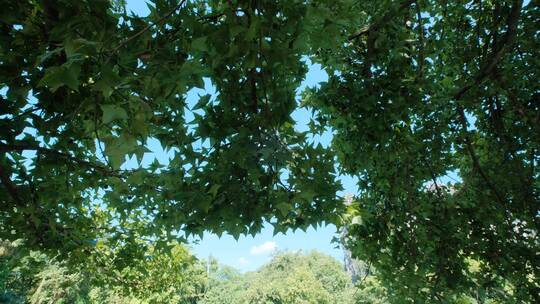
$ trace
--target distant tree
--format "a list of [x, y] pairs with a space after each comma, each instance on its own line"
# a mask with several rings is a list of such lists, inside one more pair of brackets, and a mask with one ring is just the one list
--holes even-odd
[[[203, 296], [207, 283], [205, 267], [193, 257], [186, 248], [178, 244], [174, 245], [170, 251], [165, 252], [151, 248], [146, 251], [145, 258], [137, 261], [133, 260], [133, 264], [124, 268], [114, 267], [105, 267], [95, 268], [100, 263], [94, 262], [95, 256], [88, 256], [88, 264], [80, 264], [77, 268], [68, 266], [64, 262], [35, 251], [28, 252], [22, 248], [3, 241], [2, 250], [4, 254], [0, 255], [0, 286], [2, 290], [0, 303], [30, 303], [34, 304], [71, 303], [131, 303], [135, 304], [150, 303], [192, 304], [197, 302]], [[113, 266], [117, 255], [101, 244], [100, 249], [100, 262]]]
[[352, 303], [357, 304], [386, 304], [391, 303], [387, 295], [387, 291], [377, 278], [373, 275], [363, 277], [362, 281], [358, 281], [358, 285], [353, 294], [353, 299]]
[[214, 275], [220, 279], [214, 279], [202, 303], [208, 304], [227, 303], [245, 303], [253, 304], [280, 303], [284, 304], [333, 303], [351, 303], [353, 288], [350, 278], [344, 270], [341, 264], [331, 257], [315, 252], [307, 254], [297, 253], [279, 253], [268, 263], [255, 272], [243, 274], [234, 273], [226, 267]]

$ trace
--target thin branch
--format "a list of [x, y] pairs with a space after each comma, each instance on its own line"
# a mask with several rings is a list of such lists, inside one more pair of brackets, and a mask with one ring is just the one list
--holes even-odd
[[[499, 46], [487, 60], [486, 64], [483, 67], [478, 73], [473, 82], [464, 86], [453, 95], [453, 99], [457, 101], [461, 100], [468, 91], [473, 87], [479, 84], [489, 76], [494, 70], [496, 66], [502, 58], [505, 53], [509, 50], [515, 38], [522, 4], [522, 0], [514, 0], [507, 22], [507, 31]], [[503, 204], [505, 200], [488, 177], [482, 168], [467, 130], [467, 120], [464, 108], [458, 104], [457, 106], [457, 110], [463, 130], [466, 134], [465, 139], [465, 144], [474, 166], [486, 184], [495, 195], [499, 203]]]
[[[522, 4], [523, 0], [514, 0], [507, 22], [508, 28], [504, 37], [499, 46], [488, 59], [483, 68], [479, 71], [474, 80], [460, 89], [453, 95], [453, 99], [457, 101], [461, 100], [470, 89], [484, 81], [493, 71], [503, 56], [510, 48], [516, 36], [517, 28]], [[458, 104], [457, 110], [462, 128], [466, 132], [465, 143], [467, 150], [475, 168], [491, 191], [493, 192], [500, 203], [504, 203], [503, 197], [495, 187], [482, 168], [473, 146], [467, 130], [467, 118], [465, 115], [465, 111], [462, 106]]]
[[424, 49], [424, 28], [421, 15], [421, 10], [418, 1], [415, 1], [415, 4], [417, 16], [419, 32], [419, 43], [420, 47], [419, 48], [418, 69], [418, 78], [422, 78], [423, 74], [424, 62], [425, 58]]
[[440, 199], [442, 199], [442, 192], [438, 184], [437, 179], [435, 175], [432, 167], [428, 160], [424, 160], [423, 162], [425, 163], [429, 170], [430, 175], [435, 187], [436, 191], [437, 194]]
[[353, 40], [358, 38], [371, 32], [375, 32], [379, 30], [383, 26], [390, 21], [396, 14], [412, 5], [416, 0], [406, 0], [402, 1], [400, 5], [392, 9], [385, 14], [380, 18], [371, 24], [364, 27], [358, 32], [349, 36], [348, 39]]
[[115, 172], [102, 165], [98, 164], [78, 158], [67, 153], [62, 152], [55, 150], [43, 147], [23, 143], [21, 144], [0, 144], [0, 152], [24, 151], [25, 150], [37, 151], [45, 154], [52, 155], [67, 159], [73, 162], [77, 163], [104, 173], [111, 174], [116, 174]]
[[160, 24], [161, 23], [174, 14], [186, 1], [187, 0], [181, 0], [179, 4], [172, 9], [158, 20], [156, 22], [149, 24], [144, 28], [135, 34], [131, 36], [122, 42], [116, 47], [112, 50], [112, 53], [116, 53], [118, 51], [128, 43], [133, 40], [137, 38], [149, 30], [156, 25]]
[[95, 101], [94, 120], [94, 132], [96, 137], [98, 149], [99, 149], [101, 156], [106, 162], [109, 167], [112, 168], [111, 163], [110, 165], [109, 159], [106, 155], [102, 146], [102, 142], [100, 136], [99, 138], [98, 125], [98, 114], [97, 116], [99, 104], [98, 106], [98, 100], [96, 97]]
[[493, 53], [488, 56], [487, 61], [477, 74], [473, 81], [468, 81], [468, 84], [457, 90], [452, 99], [458, 100], [462, 99], [465, 94], [473, 87], [481, 83], [489, 76], [490, 76], [499, 62], [505, 54], [511, 47], [516, 36], [518, 23], [520, 15], [523, 0], [514, 0], [507, 22], [507, 31], [498, 48]]
[[12, 119], [14, 120], [26, 115], [30, 114], [39, 110], [43, 110], [44, 109], [34, 106], [16, 115], [14, 115]]
[[468, 136], [467, 125], [467, 121], [464, 110], [461, 106], [458, 105], [458, 112], [460, 120], [462, 127], [466, 133], [465, 139], [465, 143], [469, 154], [473, 163], [473, 165], [476, 169], [486, 184], [489, 188], [495, 195], [499, 203], [503, 204], [504, 200], [502, 196], [488, 177], [482, 168], [480, 164], [479, 159], [472, 144], [470, 137]]

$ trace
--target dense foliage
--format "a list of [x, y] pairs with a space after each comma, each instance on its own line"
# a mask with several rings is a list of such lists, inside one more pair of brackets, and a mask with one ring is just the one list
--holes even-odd
[[103, 303], [200, 303], [205, 304], [272, 303], [293, 304], [312, 303], [329, 304], [364, 303], [372, 301], [376, 295], [383, 304], [384, 298], [370, 289], [365, 289], [357, 292], [352, 283], [351, 278], [343, 269], [342, 265], [331, 257], [315, 252], [307, 254], [297, 253], [278, 253], [265, 265], [255, 272], [241, 273], [231, 267], [219, 265], [216, 260], [211, 260], [206, 269], [179, 244], [174, 247], [172, 255], [165, 255], [148, 252], [145, 262], [134, 263], [135, 267], [128, 267], [120, 271], [102, 269], [100, 272], [83, 267], [69, 268], [62, 262], [36, 251], [26, 252], [17, 243], [3, 242], [0, 248], [0, 303], [78, 303], [82, 304]]
[[[333, 258], [317, 252], [304, 253], [277, 252], [270, 261], [254, 272], [241, 273], [236, 269], [220, 264], [214, 259], [208, 260], [206, 268], [180, 245], [173, 246], [172, 254], [168, 255], [152, 250], [147, 251], [146, 261], [138, 261], [118, 272], [113, 268], [96, 270], [89, 266], [95, 263], [91, 259], [83, 264], [73, 267], [58, 259], [36, 251], [29, 252], [20, 247], [20, 242], [2, 242], [0, 249], [0, 303], [16, 304], [21, 303], [43, 304], [56, 303], [96, 304], [101, 303], [128, 304], [172, 303], [177, 304], [313, 304], [386, 304], [401, 301], [394, 291], [384, 288], [373, 269], [354, 284], [350, 273], [345, 272], [342, 265]], [[447, 303], [458, 304], [479, 304], [520, 303], [514, 299], [505, 297], [503, 292], [494, 288], [480, 288], [468, 294], [455, 292], [447, 299]], [[480, 272], [479, 263], [473, 263], [470, 270], [474, 273]]]
[[[335, 181], [334, 160], [325, 149], [305, 143], [306, 134], [295, 131], [290, 115], [295, 107], [295, 92], [307, 69], [301, 58], [308, 41], [296, 39], [306, 25], [325, 21], [313, 13], [305, 25], [298, 23], [307, 13], [305, 5], [292, 1], [260, 3], [208, 1], [156, 1], [150, 15], [146, 18], [113, 12], [108, 1], [17, 1], [3, 3], [1, 44], [2, 126], [0, 149], [2, 156], [0, 170], [2, 181], [1, 236], [8, 238], [24, 235], [28, 246], [79, 249], [103, 234], [167, 237], [175, 230], [199, 234], [205, 229], [220, 233], [225, 230], [235, 235], [258, 232], [264, 220], [273, 222], [277, 228], [304, 227], [324, 219], [335, 220], [338, 203], [335, 194], [340, 187]], [[193, 108], [188, 108], [184, 97], [190, 89], [203, 86], [203, 77], [210, 79], [218, 92], [217, 96], [204, 95]], [[149, 161], [147, 166], [140, 165], [150, 140], [156, 140], [172, 157], [167, 164]], [[131, 167], [122, 166], [127, 157], [136, 157]]]
[[[129, 260], [142, 260], [153, 239], [157, 250], [166, 249], [167, 240], [204, 232], [256, 233], [267, 220], [279, 231], [324, 222], [349, 225], [347, 243], [354, 255], [376, 267], [383, 283], [403, 302], [443, 301], [456, 291], [498, 288], [508, 297], [527, 302], [540, 302], [538, 239], [540, 195], [538, 162], [540, 147], [540, 68], [540, 1], [439, 1], [433, 0], [371, 1], [153, 0], [148, 17], [127, 14], [119, 1], [29, 0], [3, 0], [0, 20], [0, 239], [22, 239], [25, 248], [39, 249], [48, 254], [60, 254], [72, 263], [100, 251], [98, 240], [108, 239], [107, 247], [117, 254], [116, 267], [127, 267]], [[331, 78], [319, 88], [304, 91], [301, 106], [295, 102], [296, 91], [307, 70], [305, 57], [322, 65]], [[359, 178], [360, 193], [346, 211], [336, 193], [340, 188], [336, 174], [347, 173]], [[300, 106], [314, 111], [309, 133], [296, 130], [290, 114]], [[203, 87], [205, 79], [215, 87], [217, 94], [201, 96], [195, 105], [186, 104], [187, 91]], [[330, 147], [313, 144], [311, 136], [330, 129], [335, 136]], [[168, 152], [169, 161], [158, 162], [147, 155], [152, 142]], [[470, 263], [479, 263], [480, 271], [472, 273]]]
[[272, 260], [256, 271], [244, 274], [236, 273], [227, 267], [219, 269], [212, 275], [209, 288], [202, 303], [207, 304], [234, 304], [239, 303], [262, 304], [272, 303], [293, 304], [315, 303], [324, 304], [338, 304], [352, 303], [354, 291], [350, 276], [344, 271], [342, 265], [332, 258], [316, 252], [312, 252], [308, 254], [296, 253], [280, 253], [274, 256]]
[[[539, 40], [540, 9], [538, 1], [402, 1], [376, 15], [368, 28], [350, 39], [354, 47], [343, 48], [321, 58], [331, 73], [330, 80], [319, 89], [307, 94], [305, 102], [318, 109], [317, 121], [330, 124], [335, 130], [334, 145], [343, 171], [359, 177], [361, 193], [352, 207], [349, 248], [361, 259], [371, 261], [391, 290], [399, 291], [402, 301], [444, 301], [452, 290], [498, 287], [502, 289], [510, 281], [508, 297], [527, 302], [540, 302], [540, 270], [538, 230], [540, 223], [540, 185], [538, 162], [540, 142]], [[471, 275], [468, 266], [471, 260], [478, 261], [482, 272]], [[375, 9], [372, 3], [366, 1], [362, 9], [368, 13]]]
[[[68, 303], [93, 304], [104, 303], [123, 304], [162, 303], [187, 304], [196, 303], [203, 297], [208, 281], [205, 267], [181, 245], [176, 244], [166, 253], [160, 252], [152, 248], [146, 251], [144, 260], [133, 261], [129, 267], [111, 267], [115, 260], [122, 257], [101, 246], [100, 257], [89, 256], [87, 261], [76, 266], [69, 265], [55, 257], [51, 257], [41, 252], [25, 250], [19, 242], [3, 242], [0, 246], [0, 303], [28, 303], [37, 304]], [[95, 258], [100, 258], [108, 264], [98, 269], [95, 268]]]

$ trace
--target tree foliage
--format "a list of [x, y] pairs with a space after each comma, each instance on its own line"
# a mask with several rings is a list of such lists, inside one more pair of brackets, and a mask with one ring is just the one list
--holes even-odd
[[132, 260], [130, 265], [123, 268], [113, 264], [115, 260], [123, 257], [100, 245], [100, 262], [106, 262], [108, 267], [97, 267], [96, 256], [88, 256], [87, 260], [77, 266], [71, 265], [66, 262], [37, 251], [29, 251], [22, 247], [22, 242], [9, 242], [3, 241], [1, 246], [0, 259], [0, 303], [30, 303], [34, 304], [67, 303], [89, 304], [98, 303], [120, 303], [143, 304], [158, 303], [193, 304], [203, 297], [207, 284], [207, 276], [204, 266], [181, 245], [175, 244], [170, 251], [164, 252], [151, 248], [146, 251], [143, 260]]
[[299, 253], [278, 253], [266, 264], [255, 272], [243, 274], [231, 272], [229, 268], [218, 269], [213, 275], [208, 289], [202, 302], [204, 304], [231, 304], [235, 303], [258, 304], [276, 303], [289, 304], [327, 303], [352, 304], [354, 291], [350, 276], [344, 271], [342, 265], [331, 257], [315, 252], [307, 254]]
[[[339, 65], [328, 63], [328, 69], [335, 71], [326, 84], [306, 95], [306, 102], [319, 109], [318, 122], [329, 124], [335, 128], [334, 146], [344, 171], [359, 177], [360, 195], [350, 209], [349, 246], [360, 259], [370, 261], [393, 291], [401, 290], [401, 298], [413, 301], [440, 301], [448, 296], [449, 291], [481, 287], [506, 286], [508, 279], [512, 287], [507, 297], [538, 303], [540, 266], [538, 258], [539, 192], [538, 154], [540, 117], [538, 47], [539, 2], [506, 1], [476, 2], [403, 1], [392, 4], [373, 16], [370, 26], [350, 38], [354, 47], [344, 48], [320, 60], [332, 63], [337, 55], [342, 60]], [[472, 275], [468, 265], [471, 260], [480, 262], [481, 272]], [[364, 10], [370, 12], [374, 9], [371, 3], [364, 5]]]
[[[359, 178], [360, 193], [348, 211], [348, 245], [356, 257], [374, 264], [383, 283], [411, 301], [444, 300], [448, 290], [468, 290], [478, 285], [509, 285], [511, 297], [540, 303], [538, 238], [540, 196], [538, 162], [540, 146], [539, 40], [540, 8], [538, 0], [466, 1], [405, 0], [401, 1], [278, 1], [154, 0], [146, 17], [132, 15], [110, 1], [4, 0], [0, 23], [0, 238], [14, 240], [22, 237], [26, 247], [61, 253], [75, 261], [97, 250], [97, 240], [108, 239], [121, 251], [118, 263], [143, 255], [151, 239], [160, 247], [168, 239], [209, 231], [236, 235], [259, 232], [264, 221], [271, 222], [278, 232], [324, 222], [339, 224], [344, 207], [336, 193], [341, 188], [335, 176], [343, 172]], [[307, 70], [306, 58], [322, 64], [330, 79], [319, 88], [304, 91], [300, 105], [295, 101], [296, 91]], [[308, 133], [296, 130], [290, 114], [301, 105], [314, 112]], [[185, 102], [188, 91], [205, 86], [205, 81], [216, 88], [216, 94], [202, 96], [194, 106]], [[331, 147], [313, 144], [312, 137], [330, 128], [334, 135]], [[170, 156], [164, 163], [150, 157], [153, 141]], [[481, 263], [480, 280], [469, 271], [469, 260]]]
[[[227, 231], [235, 235], [259, 232], [264, 220], [273, 222], [278, 230], [293, 227], [305, 228], [324, 219], [335, 220], [339, 205], [335, 195], [340, 186], [335, 182], [334, 161], [329, 151], [306, 142], [306, 134], [295, 130], [290, 115], [296, 106], [295, 92], [306, 71], [306, 64], [301, 59], [308, 42], [299, 36], [309, 24], [325, 21], [302, 3], [288, 1], [271, 3], [204, 1], [155, 1], [147, 18], [111, 11], [109, 0], [94, 1], [7, 1], [2, 19], [1, 59], [2, 109], [1, 167], [2, 186], [2, 236], [9, 238], [23, 234], [29, 245], [43, 247], [63, 247], [67, 250], [82, 247], [103, 234], [124, 233], [163, 238], [175, 230], [199, 234], [206, 229], [218, 233]], [[185, 98], [189, 90], [203, 87], [205, 77], [217, 88], [218, 96], [202, 95], [197, 105], [187, 105]], [[152, 139], [171, 156], [166, 165], [154, 160], [141, 164]], [[342, 10], [343, 4], [325, 3], [327, 16], [331, 6]], [[113, 222], [121, 231], [110, 229]], [[131, 165], [124, 163], [130, 157]]]

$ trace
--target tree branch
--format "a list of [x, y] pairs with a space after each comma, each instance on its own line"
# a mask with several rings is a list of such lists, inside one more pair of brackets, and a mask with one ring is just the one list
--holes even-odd
[[358, 32], [349, 36], [348, 39], [353, 40], [358, 38], [371, 32], [375, 32], [379, 30], [383, 26], [391, 20], [396, 14], [412, 5], [416, 0], [406, 0], [402, 1], [400, 5], [392, 9], [385, 14], [374, 22], [364, 27]]
[[117, 174], [105, 166], [81, 159], [66, 153], [51, 149], [24, 143], [21, 144], [0, 144], [0, 152], [11, 152], [16, 151], [20, 152], [25, 150], [36, 151], [40, 152], [45, 154], [52, 155], [67, 159], [71, 161], [85, 166], [104, 173], [111, 174]]
[[[479, 84], [489, 76], [494, 70], [496, 66], [507, 51], [515, 38], [522, 4], [522, 0], [514, 0], [507, 22], [507, 31], [499, 46], [487, 60], [486, 64], [480, 70], [474, 80], [460, 89], [453, 95], [453, 99], [457, 101], [461, 100], [468, 91], [473, 87]], [[466, 134], [465, 139], [466, 146], [474, 167], [478, 172], [486, 184], [495, 195], [499, 203], [503, 204], [505, 200], [488, 177], [482, 168], [467, 130], [467, 120], [464, 108], [458, 104], [457, 109], [459, 119], [463, 129]]]
[[112, 50], [112, 53], [115, 53], [124, 46], [131, 41], [137, 38], [149, 30], [156, 25], [161, 23], [171, 16], [175, 12], [187, 1], [185, 0], [181, 0], [180, 3], [163, 16], [157, 21], [153, 23], [149, 24], [144, 28], [135, 34], [131, 36], [122, 42], [116, 47]]
[[474, 168], [476, 169], [486, 184], [489, 188], [495, 195], [499, 203], [503, 204], [504, 200], [502, 196], [488, 177], [482, 168], [480, 164], [479, 159], [476, 153], [469, 136], [468, 137], [467, 125], [467, 121], [464, 110], [461, 106], [458, 106], [458, 113], [460, 118], [460, 122], [465, 133], [467, 133], [465, 137], [465, 143], [469, 154], [473, 163]]
[[479, 71], [474, 80], [461, 88], [453, 95], [453, 99], [458, 100], [462, 99], [463, 97], [470, 89], [479, 84], [489, 76], [490, 76], [501, 59], [510, 48], [516, 36], [518, 23], [520, 15], [523, 0], [514, 0], [507, 22], [507, 30], [498, 48], [493, 53], [488, 56], [487, 61]]

